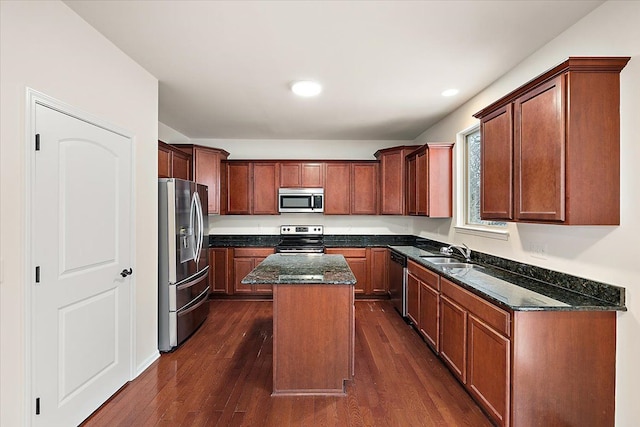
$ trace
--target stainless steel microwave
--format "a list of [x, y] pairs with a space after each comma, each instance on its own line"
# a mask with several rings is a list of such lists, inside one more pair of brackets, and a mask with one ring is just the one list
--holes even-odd
[[320, 188], [279, 188], [279, 212], [284, 213], [322, 213], [324, 210], [324, 189]]

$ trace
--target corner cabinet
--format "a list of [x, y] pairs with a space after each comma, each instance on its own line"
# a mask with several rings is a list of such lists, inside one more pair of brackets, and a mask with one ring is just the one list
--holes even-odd
[[405, 159], [406, 155], [418, 148], [420, 146], [398, 146], [377, 151], [374, 156], [380, 161], [379, 170], [380, 194], [379, 200], [380, 214], [385, 215], [405, 215], [407, 205], [405, 201], [405, 196], [406, 180], [407, 174], [405, 170], [406, 166]]
[[445, 218], [452, 216], [452, 177], [453, 143], [426, 143], [406, 156], [407, 209], [408, 215], [414, 215]]
[[191, 156], [179, 149], [173, 146], [158, 140], [158, 178], [177, 178], [187, 180], [191, 180]]
[[481, 120], [481, 215], [483, 219], [575, 225], [619, 225], [620, 209], [620, 185], [619, 110], [620, 98], [619, 75], [630, 57], [570, 57], [567, 61], [547, 71], [474, 115]]
[[228, 157], [229, 153], [224, 150], [203, 146], [187, 144], [175, 145], [175, 147], [190, 156], [192, 174], [190, 179], [208, 187], [208, 214], [221, 214], [221, 200], [223, 199], [224, 181], [224, 172], [222, 166], [222, 161]]

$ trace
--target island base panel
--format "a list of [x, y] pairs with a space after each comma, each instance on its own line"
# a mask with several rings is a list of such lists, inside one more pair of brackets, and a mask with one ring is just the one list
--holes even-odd
[[354, 289], [352, 285], [321, 285], [279, 284], [274, 286], [273, 395], [345, 395], [344, 382], [352, 378], [354, 343]]

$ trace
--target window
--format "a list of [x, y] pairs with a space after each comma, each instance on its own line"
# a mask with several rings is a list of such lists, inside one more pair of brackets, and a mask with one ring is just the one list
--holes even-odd
[[458, 138], [461, 148], [458, 152], [460, 160], [458, 164], [458, 218], [457, 231], [474, 234], [487, 235], [493, 237], [508, 236], [505, 222], [493, 221], [485, 221], [480, 218], [480, 198], [481, 140], [479, 127], [475, 126], [461, 133]]

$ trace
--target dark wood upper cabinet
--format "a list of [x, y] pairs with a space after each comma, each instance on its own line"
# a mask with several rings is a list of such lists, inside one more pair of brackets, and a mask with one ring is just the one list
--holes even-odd
[[324, 166], [322, 162], [280, 162], [280, 187], [285, 188], [322, 188], [324, 185]]
[[377, 214], [378, 198], [378, 162], [367, 162], [365, 163], [355, 162], [351, 164], [351, 209], [350, 213], [354, 215], [373, 215]]
[[252, 168], [250, 162], [234, 161], [227, 161], [226, 166], [227, 198], [226, 203], [226, 213], [232, 215], [251, 214], [251, 202], [253, 195], [251, 181], [251, 176]]
[[379, 174], [380, 190], [379, 200], [380, 214], [385, 215], [403, 215], [407, 214], [407, 203], [405, 202], [406, 182], [405, 159], [406, 155], [418, 148], [418, 146], [399, 146], [377, 151], [374, 156], [379, 160]]
[[178, 148], [158, 140], [158, 178], [176, 178], [190, 180], [191, 178], [191, 155], [184, 152]]
[[329, 215], [377, 215], [378, 197], [378, 161], [346, 161], [344, 162], [329, 162], [325, 163], [324, 214]]
[[278, 163], [272, 162], [255, 162], [253, 165], [252, 193], [253, 193], [251, 213], [255, 214], [270, 215], [278, 214], [278, 186], [280, 179], [279, 174], [280, 168]]
[[331, 162], [325, 164], [324, 211], [325, 215], [335, 214], [338, 215], [350, 215], [351, 199], [350, 185], [351, 177], [351, 164], [348, 162]]
[[620, 94], [619, 75], [630, 57], [573, 57], [549, 70], [475, 114], [481, 121], [482, 167], [481, 185], [481, 218], [572, 225], [618, 225], [620, 221], [620, 179], [619, 114]]
[[279, 172], [280, 168], [278, 163], [266, 161], [227, 161], [223, 163], [226, 168], [226, 181], [227, 185], [226, 196], [226, 213], [236, 215], [247, 215], [251, 214], [270, 215], [278, 214], [278, 187], [280, 180]]
[[452, 217], [452, 173], [453, 143], [427, 143], [406, 156], [407, 188], [407, 212], [411, 215], [417, 215], [433, 217]]
[[482, 120], [481, 127], [482, 140], [481, 147], [481, 216], [485, 220], [502, 219], [513, 219], [513, 123], [512, 114], [513, 106], [509, 104], [497, 110]]
[[228, 157], [229, 153], [224, 150], [210, 147], [188, 144], [174, 145], [177, 149], [190, 156], [190, 168], [192, 172], [189, 178], [185, 178], [207, 186], [208, 188], [208, 214], [221, 214], [221, 200], [223, 200], [223, 193], [224, 185], [222, 184], [224, 171], [220, 163]]
[[565, 99], [563, 95], [565, 88], [564, 76], [559, 76], [514, 100], [515, 117], [514, 158], [514, 172], [515, 180], [514, 193], [516, 218], [526, 220], [564, 221], [565, 217]]

